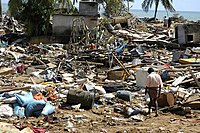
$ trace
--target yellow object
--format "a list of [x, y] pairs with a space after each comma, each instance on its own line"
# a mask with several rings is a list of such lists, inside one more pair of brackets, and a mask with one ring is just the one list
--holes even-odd
[[169, 90], [170, 88], [170, 86], [166, 86], [166, 88], [164, 89]]
[[200, 59], [194, 58], [190, 58], [186, 59], [179, 59], [179, 62], [183, 64], [187, 64], [200, 63]]
[[45, 85], [50, 85], [48, 84], [53, 85], [55, 84], [52, 82], [43, 82], [40, 84]]

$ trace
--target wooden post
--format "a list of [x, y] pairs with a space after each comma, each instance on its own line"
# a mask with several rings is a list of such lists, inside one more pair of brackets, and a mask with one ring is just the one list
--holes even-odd
[[198, 79], [197, 79], [192, 71], [191, 66], [189, 66], [188, 69], [193, 78], [200, 89], [200, 83], [198, 81]]
[[122, 63], [118, 60], [116, 56], [112, 53], [112, 55], [117, 61], [123, 69], [124, 69], [128, 76], [130, 75], [130, 74]]

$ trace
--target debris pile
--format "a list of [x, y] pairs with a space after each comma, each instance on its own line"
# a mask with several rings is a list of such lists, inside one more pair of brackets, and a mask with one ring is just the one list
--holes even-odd
[[[148, 68], [153, 67], [161, 76], [165, 86], [162, 89], [162, 93], [158, 101], [160, 112], [170, 112], [179, 115], [190, 115], [200, 108], [200, 84], [199, 59], [198, 57], [200, 48], [196, 47], [185, 47], [177, 43], [173, 37], [174, 29], [170, 29], [163, 27], [161, 23], [148, 23], [136, 18], [131, 18], [127, 22], [127, 26], [122, 26], [119, 22], [115, 25], [106, 20], [101, 20], [97, 26], [89, 32], [87, 31], [81, 36], [74, 36], [73, 41], [68, 44], [52, 43], [54, 44], [31, 44], [19, 33], [6, 33], [1, 35], [1, 43], [0, 54], [1, 58], [0, 65], [0, 73], [1, 77], [0, 82], [0, 102], [1, 100], [0, 111], [1, 119], [7, 122], [12, 121], [17, 129], [29, 130], [24, 127], [28, 127], [33, 130], [27, 131], [43, 130], [36, 127], [43, 127], [45, 131], [50, 130], [55, 126], [59, 127], [68, 132], [77, 132], [81, 126], [89, 126], [88, 130], [99, 130], [96, 125], [100, 125], [102, 132], [106, 132], [103, 123], [110, 126], [124, 125], [121, 123], [144, 122], [147, 118], [147, 114], [149, 98], [144, 91]], [[91, 118], [95, 115], [102, 116], [95, 119]], [[92, 111], [89, 116], [86, 111]], [[74, 113], [81, 112], [81, 115]], [[3, 122], [0, 126], [4, 126]]]

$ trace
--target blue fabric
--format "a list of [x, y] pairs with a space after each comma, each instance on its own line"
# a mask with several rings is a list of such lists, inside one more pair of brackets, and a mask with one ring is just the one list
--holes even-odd
[[165, 69], [162, 73], [162, 77], [163, 79], [167, 79], [168, 75], [168, 71], [166, 70]]
[[33, 112], [33, 116], [38, 117], [41, 115], [42, 111], [43, 110], [41, 110]]
[[34, 115], [34, 111], [35, 112], [42, 110], [44, 109], [42, 108], [44, 108], [46, 103], [45, 102], [44, 100], [33, 100], [33, 101], [29, 103], [26, 107], [26, 109], [25, 113], [26, 117], [29, 117]]
[[48, 101], [43, 109], [41, 114], [46, 115], [53, 114], [51, 113], [55, 112], [55, 109]]
[[117, 55], [120, 55], [123, 51], [123, 50], [126, 46], [126, 44], [122, 44], [121, 47], [120, 47], [117, 49], [116, 50]]
[[17, 99], [17, 101], [20, 105], [21, 106], [23, 107], [26, 106], [26, 105], [34, 100], [31, 92], [28, 93], [23, 96], [18, 94], [14, 94]]
[[20, 106], [18, 103], [15, 103], [14, 106], [14, 113], [16, 116], [23, 117], [25, 116], [25, 108]]
[[1, 97], [3, 97], [10, 98], [10, 97], [7, 92], [3, 92], [5, 93], [1, 93], [0, 96]]

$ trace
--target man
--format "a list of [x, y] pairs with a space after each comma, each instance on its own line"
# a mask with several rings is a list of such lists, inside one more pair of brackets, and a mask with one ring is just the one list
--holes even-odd
[[168, 28], [170, 28], [172, 23], [172, 21], [170, 17], [168, 19]]
[[164, 20], [164, 27], [168, 27], [168, 19], [165, 15]]
[[158, 104], [157, 100], [160, 96], [162, 86], [163, 88], [163, 83], [161, 78], [160, 75], [153, 71], [155, 70], [153, 68], [149, 68], [148, 70], [149, 76], [148, 74], [146, 84], [145, 95], [148, 92], [150, 98], [149, 109], [148, 114], [150, 114], [151, 107], [154, 102], [155, 108], [155, 114], [157, 115], [155, 115], [157, 118], [158, 114], [157, 110], [158, 108]]

